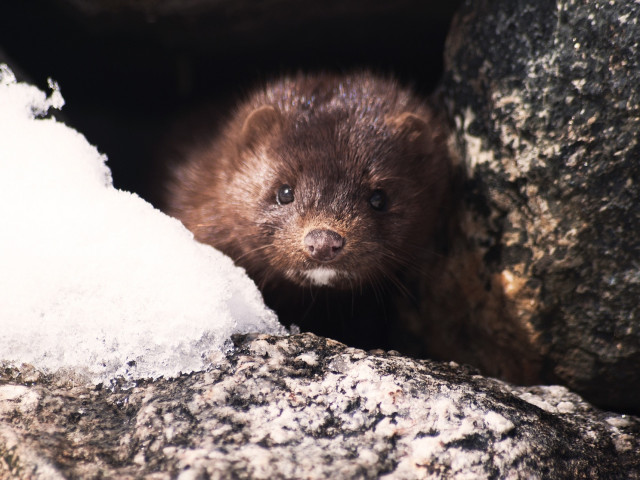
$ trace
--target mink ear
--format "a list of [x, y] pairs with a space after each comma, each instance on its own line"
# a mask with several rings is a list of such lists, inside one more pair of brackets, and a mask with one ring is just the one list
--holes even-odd
[[257, 108], [250, 113], [243, 124], [241, 136], [243, 145], [248, 146], [252, 146], [259, 139], [276, 133], [280, 130], [282, 123], [282, 115], [277, 109], [270, 105], [266, 105]]
[[422, 118], [416, 114], [411, 112], [403, 112], [401, 114], [387, 118], [386, 122], [396, 134], [405, 138], [414, 146], [421, 150], [428, 149], [428, 144], [431, 134], [430, 127], [428, 121]]

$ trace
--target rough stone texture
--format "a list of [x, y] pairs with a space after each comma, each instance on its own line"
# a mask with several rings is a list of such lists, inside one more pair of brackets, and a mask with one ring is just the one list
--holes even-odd
[[[640, 5], [636, 2], [557, 0], [467, 1], [457, 16], [449, 36], [445, 54], [446, 71], [442, 90], [456, 128], [455, 142], [470, 178], [462, 224], [466, 234], [466, 248], [475, 249], [484, 266], [471, 266], [465, 272], [478, 290], [475, 316], [470, 323], [482, 334], [483, 324], [490, 338], [509, 328], [514, 332], [501, 345], [517, 351], [531, 370], [530, 378], [563, 383], [597, 404], [627, 411], [640, 411], [640, 203], [640, 137]], [[495, 352], [483, 348], [464, 360], [482, 365]], [[476, 338], [460, 334], [449, 342], [462, 350], [466, 341], [472, 351]], [[508, 370], [510, 354], [494, 360]], [[450, 336], [455, 321], [447, 319]]]
[[434, 478], [640, 478], [640, 418], [597, 411], [563, 387], [515, 387], [476, 375], [455, 365], [413, 360], [389, 354], [370, 354], [309, 334], [283, 338], [263, 336], [236, 338], [236, 350], [218, 359], [219, 367], [207, 372], [143, 384], [127, 391], [112, 392], [44, 377], [26, 368], [4, 370], [0, 379], [0, 477], [5, 478], [284, 478]]

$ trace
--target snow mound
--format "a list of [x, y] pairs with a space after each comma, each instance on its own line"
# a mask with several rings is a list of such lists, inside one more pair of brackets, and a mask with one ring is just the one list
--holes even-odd
[[286, 333], [273, 312], [266, 308], [254, 283], [230, 259], [211, 247], [197, 243], [180, 222], [163, 214], [134, 194], [114, 189], [105, 157], [79, 133], [52, 118], [41, 118], [52, 109], [59, 109], [65, 103], [56, 84], [50, 81], [51, 96], [32, 86], [18, 82], [6, 65], [0, 65], [0, 361], [5, 364], [29, 363], [46, 373], [69, 369], [87, 376], [95, 383], [106, 382], [123, 375], [126, 379], [168, 377], [209, 367], [211, 355], [224, 349], [233, 333], [262, 332], [276, 334]]

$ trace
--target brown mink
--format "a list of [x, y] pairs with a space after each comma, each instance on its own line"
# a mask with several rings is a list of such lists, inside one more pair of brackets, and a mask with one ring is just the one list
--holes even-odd
[[266, 303], [278, 313], [281, 321], [364, 348], [389, 348], [386, 328], [394, 315], [390, 299], [399, 292], [410, 295], [406, 274], [426, 269], [438, 251], [437, 239], [446, 215], [451, 171], [442, 123], [430, 107], [396, 82], [367, 73], [344, 75], [300, 75], [267, 84], [240, 104], [223, 127], [206, 135], [197, 145], [185, 145], [168, 187], [168, 212], [182, 221], [199, 241], [220, 249], [246, 270], [262, 290]]

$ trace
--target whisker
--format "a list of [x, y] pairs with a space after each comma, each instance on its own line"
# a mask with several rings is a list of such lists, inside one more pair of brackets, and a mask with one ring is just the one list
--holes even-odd
[[258, 251], [266, 249], [270, 247], [272, 247], [272, 245], [268, 244], [267, 245], [263, 245], [250, 250], [235, 258], [234, 260], [237, 262], [248, 255], [249, 255]]
[[254, 222], [254, 225], [257, 225], [258, 227], [271, 229], [272, 230], [284, 230], [283, 226], [271, 223], [258, 222]]

